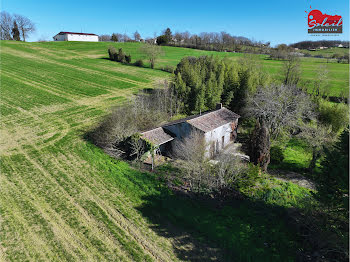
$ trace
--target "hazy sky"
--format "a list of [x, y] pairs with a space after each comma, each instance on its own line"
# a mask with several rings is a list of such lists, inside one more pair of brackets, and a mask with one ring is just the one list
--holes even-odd
[[[68, 31], [101, 34], [110, 34], [114, 32], [131, 34], [138, 30], [142, 37], [152, 37], [154, 33], [158, 34], [169, 26], [173, 32], [180, 31], [188, 31], [192, 33], [225, 31], [236, 36], [244, 36], [254, 40], [269, 41], [274, 45], [281, 43], [291, 43], [303, 40], [319, 40], [323, 39], [336, 40], [349, 40], [349, 0], [338, 0], [334, 1], [324, 0], [300, 0], [290, 1], [282, 0], [264, 1], [246, 0], [234, 1], [205, 1], [181, 0], [173, 1], [103, 0], [62, 0], [58, 1], [52, 0], [1, 0], [1, 10], [24, 15], [31, 19], [37, 25], [37, 32], [30, 37], [29, 41], [35, 41], [41, 38], [49, 40], [60, 31]], [[313, 9], [318, 9], [324, 13], [332, 15], [341, 15], [343, 19], [343, 33], [338, 36], [312, 36], [307, 34], [307, 21], [305, 11], [310, 11], [310, 4]]]

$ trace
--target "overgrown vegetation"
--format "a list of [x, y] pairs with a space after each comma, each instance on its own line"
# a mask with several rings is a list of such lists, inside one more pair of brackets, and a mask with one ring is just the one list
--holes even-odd
[[244, 105], [245, 97], [250, 93], [254, 92], [258, 85], [265, 86], [270, 80], [268, 76], [257, 66], [256, 61], [247, 58], [244, 63], [235, 63], [229, 60], [215, 58], [207, 56], [197, 58], [193, 57], [183, 58], [176, 68], [173, 87], [174, 91], [182, 105], [182, 110], [186, 113], [197, 112], [214, 109], [217, 103], [221, 102], [230, 109], [240, 113]]

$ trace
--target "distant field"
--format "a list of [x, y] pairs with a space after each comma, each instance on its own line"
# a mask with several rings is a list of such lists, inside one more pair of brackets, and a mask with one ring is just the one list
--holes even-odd
[[[234, 205], [219, 209], [179, 199], [167, 191], [152, 174], [141, 173], [129, 167], [126, 163], [115, 161], [85, 140], [83, 135], [116, 105], [123, 102], [139, 90], [152, 87], [160, 80], [171, 75], [162, 71], [123, 65], [106, 60], [109, 43], [49, 42], [45, 43], [26, 43], [1, 41], [1, 132], [0, 150], [1, 154], [0, 197], [0, 260], [19, 261], [64, 261], [171, 261], [195, 259], [201, 261], [208, 259], [250, 261], [292, 261], [298, 247], [294, 238], [293, 231], [284, 220], [277, 220], [282, 211], [277, 207], [265, 206], [266, 210], [257, 208], [254, 203], [239, 202]], [[211, 54], [237, 59], [242, 54], [208, 52], [182, 48], [164, 47], [165, 54], [157, 65], [158, 69], [165, 65], [176, 65], [183, 56]], [[332, 91], [348, 90], [348, 65], [331, 64], [330, 68], [332, 79]], [[139, 43], [113, 44], [122, 47], [127, 53], [131, 53], [133, 61], [142, 57], [138, 50]], [[303, 65], [305, 78], [313, 78], [313, 70], [320, 64], [319, 60], [304, 60]], [[277, 74], [282, 62], [266, 60], [260, 57], [266, 69]]]
[[[15, 47], [19, 51], [24, 48], [28, 53], [41, 51], [45, 53], [53, 59], [61, 59], [67, 63], [72, 59], [74, 64], [79, 57], [84, 55], [87, 59], [83, 62], [92, 66], [96, 64], [106, 64], [106, 61], [100, 61], [99, 58], [108, 58], [107, 48], [112, 45], [118, 48], [122, 48], [127, 53], [132, 55], [132, 61], [139, 59], [144, 59], [147, 67], [148, 64], [139, 50], [140, 43], [118, 43], [100, 42], [96, 43], [68, 42], [44, 42], [42, 43], [32, 43], [24, 46], [19, 43]], [[314, 58], [302, 58], [302, 62], [301, 66], [302, 72], [302, 80], [308, 82], [307, 85], [311, 90], [313, 86], [313, 81], [317, 74], [317, 70], [321, 65], [325, 65], [328, 69], [329, 73], [329, 81], [325, 91], [332, 96], [348, 95], [349, 91], [349, 64], [341, 64], [334, 62], [327, 63], [326, 59]], [[208, 51], [184, 48], [163, 46], [164, 55], [159, 58], [156, 68], [160, 69], [167, 65], [175, 67], [182, 57], [189, 56], [213, 55], [220, 57], [227, 57], [234, 60], [238, 59], [244, 54], [238, 53], [231, 53]], [[283, 61], [269, 60], [267, 55], [255, 55], [261, 62], [264, 69], [279, 80]], [[339, 48], [335, 48], [337, 52], [342, 52], [349, 49]], [[320, 52], [335, 52], [333, 51], [321, 50]]]
[[342, 48], [335, 47], [331, 48], [323, 49], [318, 49], [314, 51], [304, 50], [298, 50], [303, 53], [307, 53], [313, 56], [318, 55], [322, 55], [326, 57], [327, 56], [331, 56], [335, 54], [346, 55], [344, 54], [349, 54], [349, 49], [347, 48]]

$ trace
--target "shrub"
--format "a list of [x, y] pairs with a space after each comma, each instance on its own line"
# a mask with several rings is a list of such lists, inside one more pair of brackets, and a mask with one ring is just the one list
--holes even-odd
[[165, 35], [160, 35], [162, 36], [158, 36], [156, 40], [157, 44], [160, 45], [166, 45], [168, 42], [167, 36]]
[[346, 105], [342, 104], [341, 103], [337, 104], [326, 102], [320, 102], [318, 107], [319, 115], [319, 121], [325, 125], [330, 125], [332, 126], [332, 130], [335, 134], [345, 128], [348, 121], [348, 109]]
[[284, 158], [283, 151], [281, 147], [277, 146], [272, 146], [270, 150], [270, 159], [272, 164], [279, 164], [283, 162]]
[[108, 48], [108, 52], [110, 60], [115, 60], [115, 55], [117, 54], [116, 49], [112, 46], [111, 46]]
[[143, 60], [140, 59], [138, 60], [133, 64], [136, 66], [140, 67], [144, 67], [144, 65]]
[[131, 55], [125, 55], [126, 64], [127, 63], [131, 63]]
[[252, 164], [248, 164], [248, 168], [244, 171], [238, 180], [234, 182], [234, 187], [238, 189], [242, 192], [248, 190], [255, 185], [258, 179], [259, 179], [260, 169], [259, 167]]
[[174, 73], [175, 69], [174, 67], [167, 65], [161, 69], [163, 70], [161, 71], [169, 72], [170, 73]]

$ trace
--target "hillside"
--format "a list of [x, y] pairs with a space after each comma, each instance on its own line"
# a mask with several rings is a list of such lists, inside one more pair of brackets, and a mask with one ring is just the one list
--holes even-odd
[[[151, 87], [161, 79], [167, 78], [171, 75], [163, 71], [124, 65], [106, 60], [109, 43], [80, 43], [66, 42], [28, 43], [1, 41], [1, 134], [0, 149], [1, 153], [0, 198], [0, 260], [19, 261], [27, 260], [122, 261], [230, 260], [234, 258], [244, 261], [269, 261], [282, 259], [293, 260], [298, 246], [291, 228], [286, 221], [276, 219], [283, 212], [277, 207], [258, 208], [254, 203], [242, 201], [223, 208], [212, 207], [179, 198], [168, 192], [154, 175], [133, 170], [127, 163], [115, 161], [84, 139], [85, 133], [110, 111], [111, 107], [121, 103], [140, 90]], [[238, 59], [242, 54], [209, 52], [182, 48], [164, 47], [165, 54], [156, 65], [158, 69], [166, 65], [175, 66], [183, 56], [210, 54]], [[348, 65], [333, 63], [329, 65], [331, 77], [330, 85], [334, 94], [348, 90]], [[304, 60], [302, 65], [305, 79], [313, 79], [313, 70], [322, 62], [310, 59]], [[138, 51], [139, 43], [116, 44], [132, 55], [133, 61], [142, 57]], [[266, 60], [264, 56], [259, 56], [267, 70], [277, 74], [282, 62]]]

